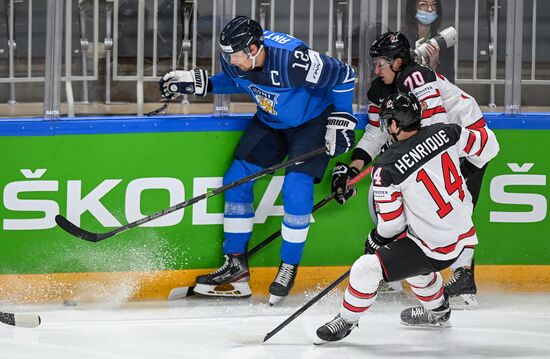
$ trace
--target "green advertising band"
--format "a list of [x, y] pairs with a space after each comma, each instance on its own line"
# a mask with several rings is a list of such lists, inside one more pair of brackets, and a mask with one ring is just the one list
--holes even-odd
[[[193, 284], [195, 277], [219, 266], [223, 233], [223, 197], [215, 196], [140, 227], [139, 231], [126, 231], [124, 241], [104, 241], [98, 246], [75, 240], [56, 225], [54, 218], [57, 213], [72, 214], [68, 218], [79, 226], [98, 232], [117, 227], [177, 203], [179, 198], [190, 198], [220, 186], [222, 175], [232, 159], [232, 153], [246, 125], [244, 118], [237, 117], [238, 129], [231, 127], [233, 117], [218, 119], [197, 116], [196, 123], [185, 117], [168, 116], [161, 118], [150, 117], [148, 131], [142, 119], [90, 121], [86, 119], [47, 121], [2, 121], [0, 148], [3, 154], [1, 162], [0, 251], [2, 298], [29, 302], [76, 296], [80, 299], [88, 295], [82, 292], [82, 283], [91, 283], [99, 288], [124, 288], [131, 299], [166, 298], [171, 288]], [[487, 113], [499, 141], [501, 152], [490, 164], [485, 175], [479, 201], [474, 212], [474, 221], [480, 242], [475, 252], [478, 289], [494, 288], [535, 291], [550, 290], [550, 243], [543, 234], [550, 231], [548, 211], [550, 164], [547, 148], [550, 138], [550, 114], [525, 114], [514, 116]], [[368, 182], [358, 183], [358, 195], [343, 208], [331, 201], [323, 211], [315, 212], [295, 289], [300, 291], [310, 284], [314, 287], [327, 278], [335, 278], [345, 271], [362, 252], [365, 236], [372, 224], [366, 210]], [[280, 227], [282, 172], [256, 182], [254, 205], [257, 211], [251, 245], [257, 244]], [[266, 292], [279, 264], [278, 245], [269, 245], [251, 259], [251, 286], [255, 294]], [[330, 176], [326, 176], [315, 188], [315, 201], [322, 200], [330, 188]], [[95, 290], [88, 294], [93, 300], [102, 290]], [[207, 124], [213, 128], [185, 130]], [[337, 159], [344, 162], [350, 160], [347, 153]], [[84, 127], [95, 133], [83, 132]], [[163, 181], [169, 185], [156, 185]]]

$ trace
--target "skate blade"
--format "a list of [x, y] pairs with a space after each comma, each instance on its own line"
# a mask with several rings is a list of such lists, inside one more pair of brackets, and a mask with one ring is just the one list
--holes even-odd
[[179, 299], [191, 296], [195, 294], [194, 291], [194, 286], [185, 286], [183, 287], [177, 287], [172, 289], [169, 294], [168, 299], [170, 301]]
[[251, 297], [252, 293], [248, 282], [235, 282], [231, 283], [223, 284], [216, 286], [212, 285], [200, 284], [196, 284], [194, 289], [194, 293], [206, 296], [222, 298], [230, 297], [235, 298], [246, 298]]
[[235, 343], [243, 345], [260, 345], [264, 343], [265, 339], [265, 335], [244, 334], [240, 333], [228, 333], [227, 335], [226, 333], [226, 338]]
[[327, 341], [326, 341], [316, 336], [313, 341], [313, 344], [316, 345], [323, 345], [331, 342]]
[[285, 296], [278, 296], [271, 294], [269, 300], [269, 305], [272, 306], [276, 305], [282, 302], [287, 297]]
[[473, 294], [464, 294], [457, 297], [450, 298], [449, 303], [450, 306], [452, 310], [472, 310], [477, 308], [478, 307], [478, 303], [475, 295]]
[[347, 337], [351, 334], [352, 330], [358, 327], [358, 323], [355, 323], [353, 327], [352, 326], [343, 338], [337, 339], [333, 341], [325, 340], [321, 338], [316, 334], [315, 339], [314, 337], [313, 344], [316, 345], [321, 345], [329, 343], [335, 343], [340, 341]]
[[431, 328], [435, 329], [442, 328], [448, 328], [452, 327], [452, 323], [449, 321], [442, 322], [435, 324], [412, 324], [404, 322], [405, 321], [400, 321], [401, 324], [409, 327], [420, 328]]

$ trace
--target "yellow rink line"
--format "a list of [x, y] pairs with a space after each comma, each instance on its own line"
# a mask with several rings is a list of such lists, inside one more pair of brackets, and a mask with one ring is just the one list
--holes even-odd
[[[200, 274], [209, 273], [205, 270], [172, 270], [153, 272], [119, 272], [43, 274], [29, 275], [0, 275], [0, 302], [9, 303], [31, 303], [54, 302], [68, 299], [80, 301], [102, 301], [107, 300], [124, 302], [128, 300], [145, 299], [166, 299], [171, 288], [193, 284], [196, 276]], [[479, 290], [494, 291], [550, 292], [550, 265], [478, 265], [476, 269], [476, 280]], [[320, 290], [344, 273], [350, 267], [340, 266], [330, 267], [300, 267], [294, 291]], [[277, 267], [251, 268], [251, 286], [254, 294], [265, 294], [276, 273]], [[451, 273], [447, 270], [444, 274], [447, 278]]]

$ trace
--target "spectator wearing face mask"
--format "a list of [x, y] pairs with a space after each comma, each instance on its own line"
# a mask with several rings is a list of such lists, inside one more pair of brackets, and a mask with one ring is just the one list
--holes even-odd
[[[416, 46], [416, 42], [420, 40], [419, 44], [429, 40], [434, 36], [439, 33], [443, 16], [442, 1], [430, 0], [407, 0], [406, 4], [404, 33], [409, 41], [413, 50]], [[427, 52], [430, 56], [426, 59], [419, 59], [420, 62], [446, 77], [449, 81], [454, 82], [455, 75], [454, 64], [454, 48], [440, 48], [434, 45], [428, 44]]]

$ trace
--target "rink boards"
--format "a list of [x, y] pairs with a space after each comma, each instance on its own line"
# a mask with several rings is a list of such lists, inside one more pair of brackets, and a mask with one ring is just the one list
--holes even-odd
[[[194, 276], [220, 264], [222, 232], [223, 195], [214, 197], [99, 243], [89, 243], [71, 236], [55, 226], [53, 218], [59, 212], [88, 230], [104, 232], [175, 204], [221, 185], [221, 179], [232, 158], [232, 152], [248, 120], [248, 116], [241, 115], [220, 118], [205, 116], [114, 117], [79, 120], [42, 121], [29, 119], [0, 120], [0, 148], [2, 152], [0, 186], [2, 192], [0, 244], [0, 292], [3, 298], [31, 301], [125, 289], [129, 298], [163, 298], [171, 287], [192, 284]], [[528, 290], [550, 290], [550, 251], [548, 209], [550, 160], [547, 149], [550, 142], [550, 114], [529, 114], [518, 116], [486, 114], [487, 120], [498, 136], [502, 151], [488, 168], [474, 219], [480, 243], [476, 252], [477, 273], [482, 285]], [[324, 278], [329, 281], [336, 277], [362, 253], [364, 238], [373, 225], [365, 207], [370, 178], [358, 183], [359, 194], [344, 206], [331, 202], [314, 214], [299, 278], [300, 286], [315, 285]], [[258, 180], [256, 188], [256, 223], [251, 247], [279, 229], [282, 213], [280, 193], [283, 173]], [[279, 262], [278, 252], [280, 244], [280, 238], [252, 258], [253, 288], [264, 293]], [[329, 172], [315, 190], [315, 200], [319, 201], [330, 192]], [[349, 155], [338, 159], [347, 160]]]

